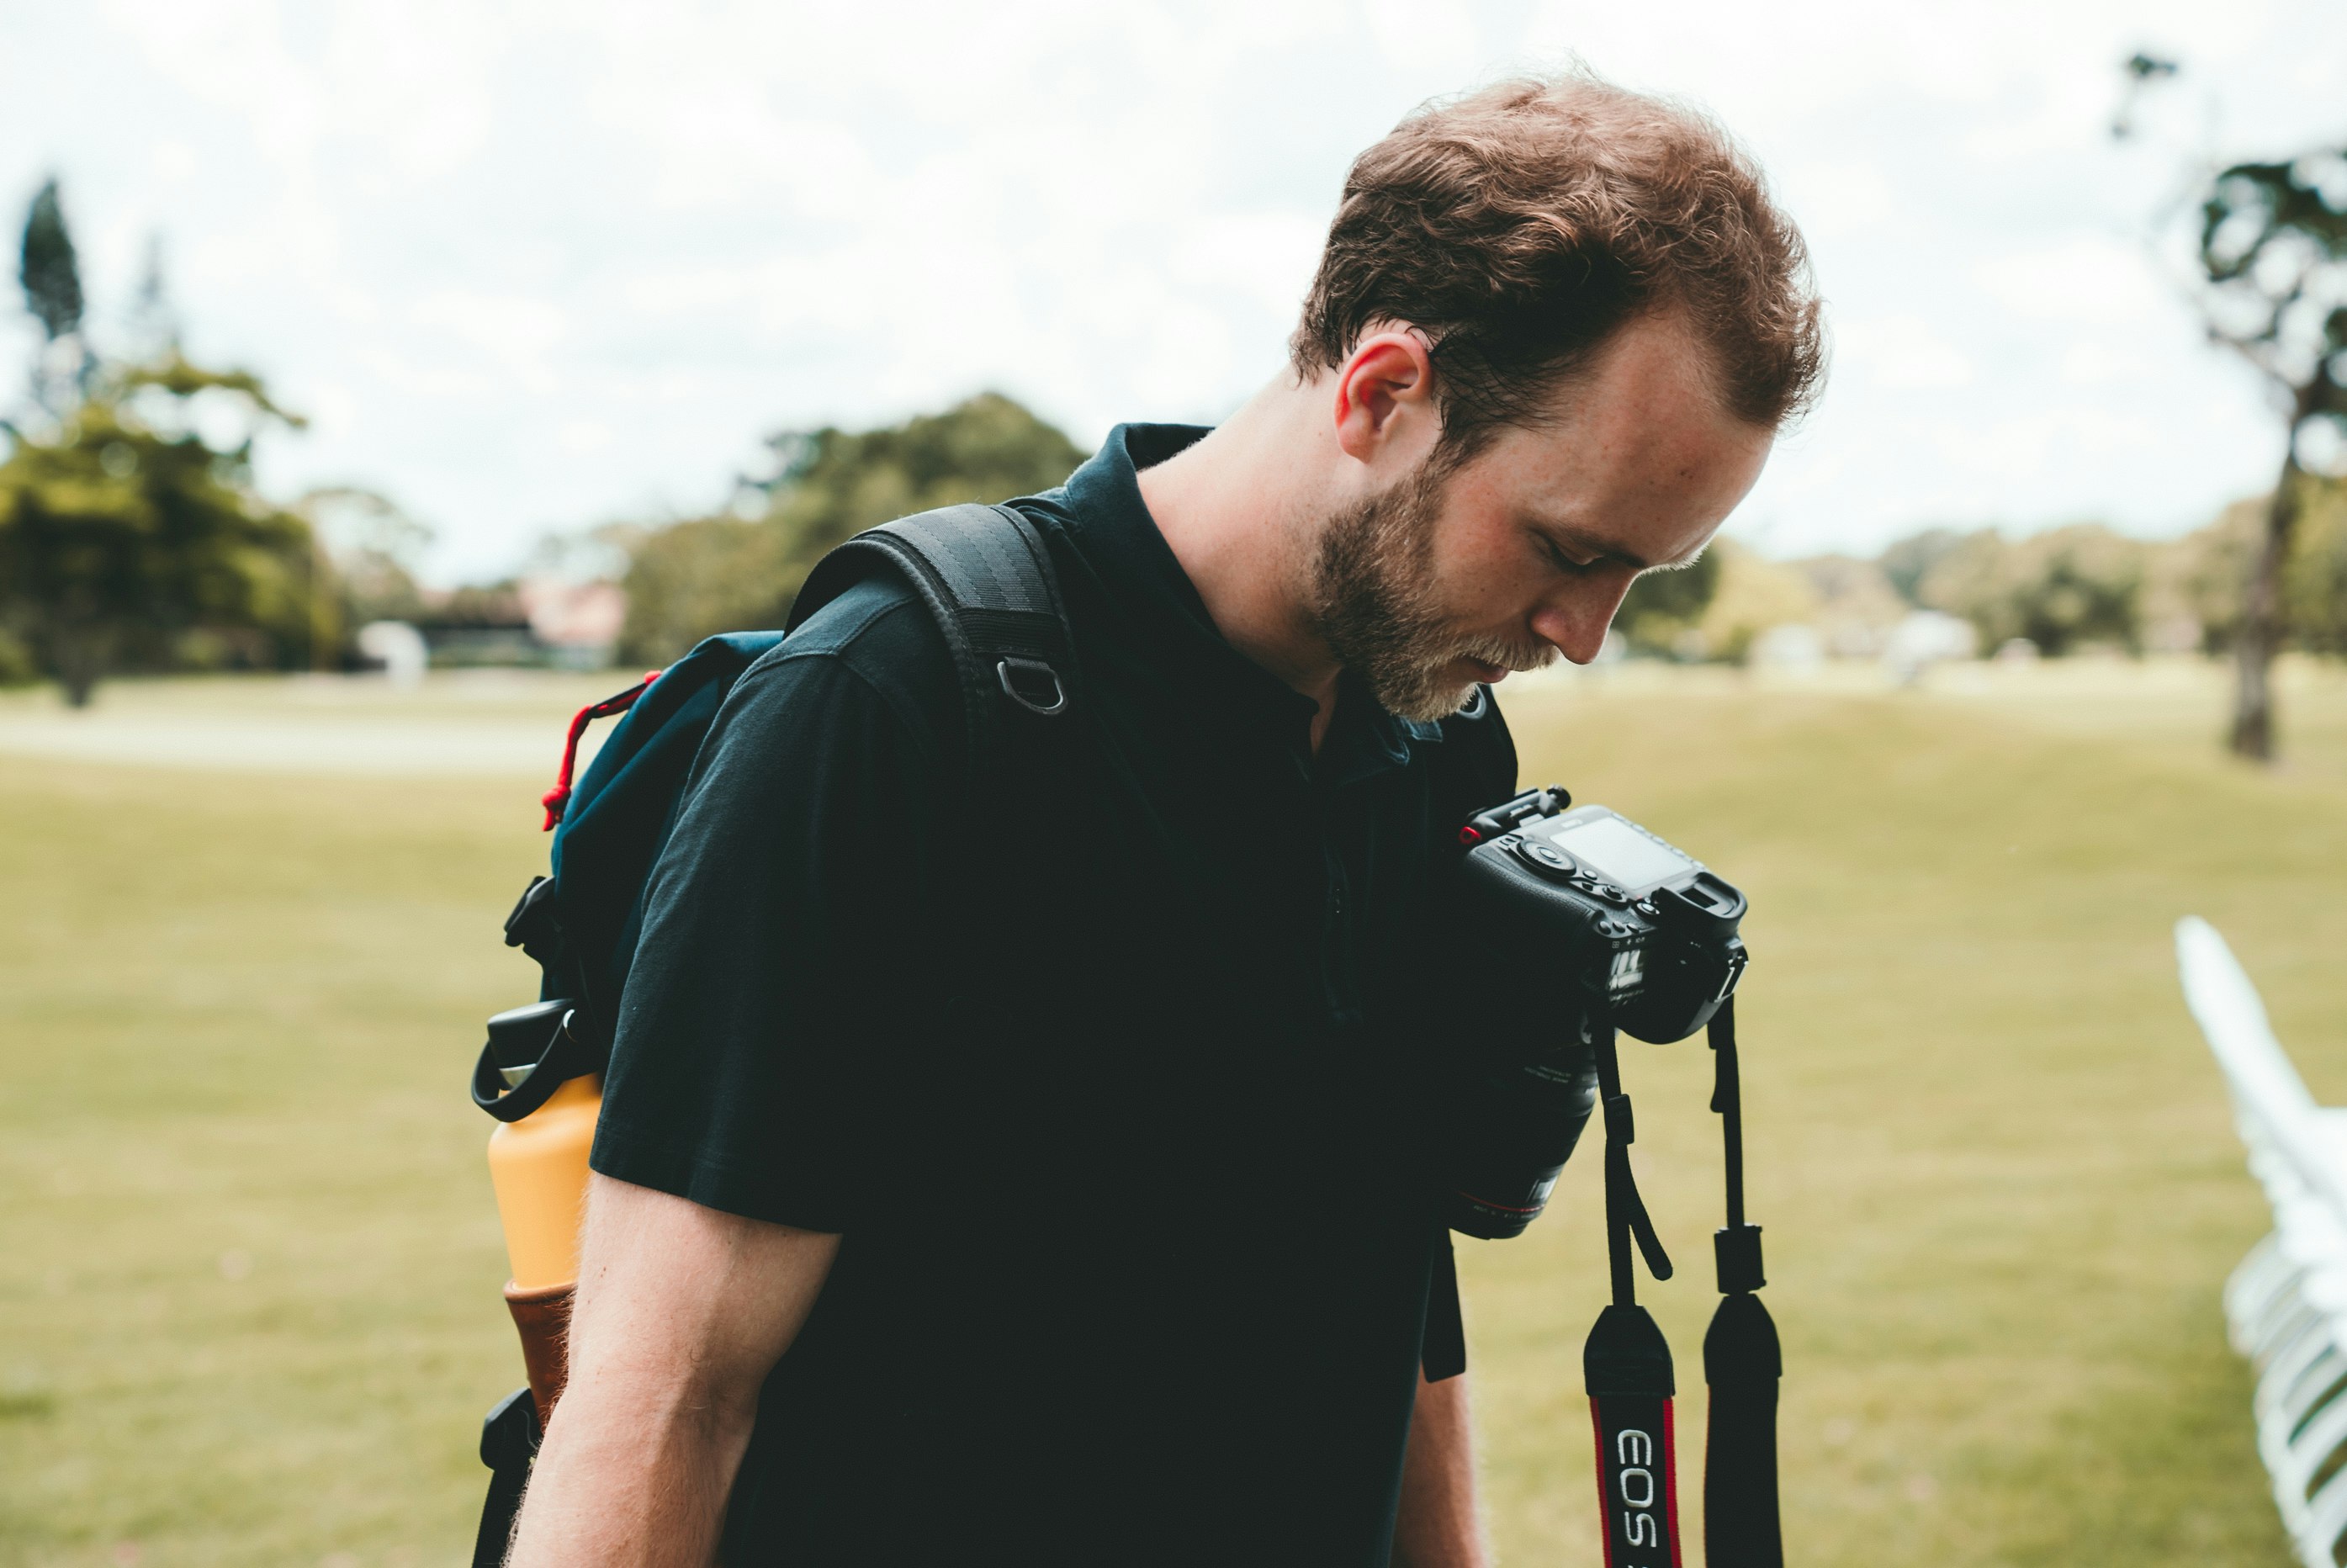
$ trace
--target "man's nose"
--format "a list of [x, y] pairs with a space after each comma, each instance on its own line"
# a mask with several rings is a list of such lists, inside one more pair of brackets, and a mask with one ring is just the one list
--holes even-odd
[[1580, 665], [1592, 662], [1601, 650], [1610, 625], [1636, 574], [1626, 569], [1578, 579], [1567, 584], [1536, 610], [1530, 626], [1536, 635], [1557, 648], [1568, 661]]

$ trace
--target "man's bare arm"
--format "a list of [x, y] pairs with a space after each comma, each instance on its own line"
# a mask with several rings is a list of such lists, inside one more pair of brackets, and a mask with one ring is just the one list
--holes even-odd
[[666, 1194], [597, 1175], [590, 1180], [580, 1279], [569, 1339], [569, 1382], [550, 1423], [517, 1526], [509, 1568], [705, 1568], [712, 1559], [728, 1492], [750, 1437], [762, 1383], [806, 1319], [830, 1268], [840, 1238], [723, 1214]]
[[1395, 1568], [1484, 1568], [1490, 1560], [1482, 1538], [1476, 1503], [1471, 1426], [1464, 1373], [1434, 1383], [1419, 1379], [1407, 1447], [1394, 1552]]

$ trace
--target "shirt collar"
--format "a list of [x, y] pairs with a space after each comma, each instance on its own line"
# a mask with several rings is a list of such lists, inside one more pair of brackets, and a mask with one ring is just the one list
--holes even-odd
[[[1137, 481], [1139, 470], [1164, 461], [1207, 435], [1207, 426], [1124, 423], [1112, 429], [1098, 452], [1075, 471], [1062, 489], [1038, 498], [1057, 504], [1082, 560], [1163, 673], [1195, 689], [1195, 697], [1264, 723], [1300, 748], [1308, 746], [1308, 727], [1317, 705], [1233, 647], [1221, 633], [1147, 507]], [[1315, 768], [1324, 779], [1341, 784], [1409, 763], [1412, 744], [1440, 740], [1440, 727], [1401, 720], [1376, 702], [1350, 673], [1342, 677], [1337, 708]]]

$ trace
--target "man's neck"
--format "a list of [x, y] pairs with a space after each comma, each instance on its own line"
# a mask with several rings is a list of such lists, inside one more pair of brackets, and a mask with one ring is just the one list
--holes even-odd
[[1311, 733], [1316, 752], [1334, 712], [1341, 667], [1314, 630], [1307, 597], [1320, 518], [1312, 477], [1324, 469], [1327, 454], [1311, 450], [1313, 441], [1333, 445], [1333, 436], [1282, 376], [1202, 440], [1138, 476], [1141, 491], [1153, 518], [1224, 638], [1255, 662], [1319, 705]]

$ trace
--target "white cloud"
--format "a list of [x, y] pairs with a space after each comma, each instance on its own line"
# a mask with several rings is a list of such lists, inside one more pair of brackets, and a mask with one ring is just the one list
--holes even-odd
[[[194, 351], [255, 367], [317, 425], [264, 451], [272, 484], [364, 478], [440, 527], [443, 572], [498, 570], [544, 528], [713, 501], [775, 426], [895, 417], [988, 384], [1007, 388], [1091, 441], [1119, 417], [1218, 417], [1274, 371], [1349, 158], [1421, 99], [1573, 50], [1617, 79], [1706, 103], [1758, 151], [1811, 240], [1839, 337], [1838, 384], [1810, 427], [1787, 442], [1737, 527], [1778, 548], [1867, 547], [1917, 523], [2104, 515], [2137, 528], [2178, 528], [2267, 477], [2278, 439], [2254, 382], [2206, 350], [2136, 238], [2190, 152], [2295, 144], [2328, 133], [2347, 94], [2347, 13], [2312, 1], [1981, 0], [1963, 11], [1800, 0], [1768, 7], [1702, 0], [1658, 15], [1596, 0], [1129, 0], [843, 5], [728, 0], [682, 6], [615, 0], [106, 0], [26, 12], [0, 56], [0, 201], [20, 201], [52, 167], [62, 173], [103, 323], [127, 304], [149, 231], [159, 229]], [[2120, 57], [2146, 43], [2184, 56], [2188, 75], [2126, 147], [2106, 138]], [[0, 357], [29, 342], [22, 322], [0, 320]]]
[[2154, 356], [2125, 347], [2116, 347], [2097, 342], [2071, 343], [2061, 354], [2059, 374], [2065, 384], [2085, 386], [2106, 386], [2158, 374], [2159, 366]]
[[1971, 384], [1976, 374], [1973, 358], [1953, 343], [1938, 324], [1914, 313], [1898, 313], [1879, 316], [1846, 316], [1834, 323], [1837, 371], [1861, 375], [1869, 385], [1893, 390], [1956, 387]]
[[1987, 257], [1976, 267], [1974, 276], [1983, 290], [2005, 310], [2021, 318], [2035, 321], [2108, 323], [2140, 321], [2178, 302], [2160, 286], [2144, 248], [2101, 236], [2075, 235]]

